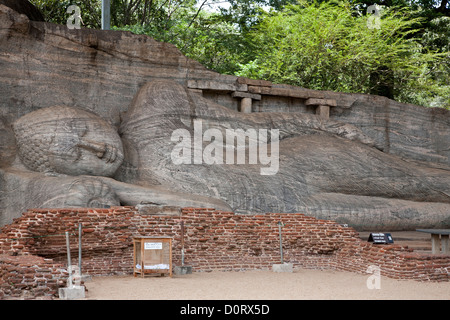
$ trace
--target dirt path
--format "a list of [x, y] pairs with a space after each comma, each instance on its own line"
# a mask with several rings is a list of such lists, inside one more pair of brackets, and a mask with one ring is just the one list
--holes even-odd
[[197, 272], [187, 275], [168, 277], [148, 277], [144, 278], [129, 276], [95, 277], [90, 281], [85, 283], [87, 290], [86, 299], [103, 300], [107, 299], [134, 300], [241, 300], [245, 299], [256, 300], [305, 300], [312, 299], [375, 300], [379, 299], [388, 300], [404, 299], [437, 300], [450, 300], [450, 283], [421, 282], [410, 280], [397, 280], [380, 276], [380, 289], [369, 289], [367, 283], [370, 274], [358, 274], [346, 272], [311, 270], [299, 270], [292, 273], [274, 273], [270, 271], [222, 272]]

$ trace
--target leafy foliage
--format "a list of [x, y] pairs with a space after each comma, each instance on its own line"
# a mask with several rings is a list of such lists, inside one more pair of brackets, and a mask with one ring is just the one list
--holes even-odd
[[[410, 93], [426, 91], [431, 96], [443, 94], [447, 92], [429, 72], [434, 68], [441, 67], [448, 54], [434, 50], [433, 45], [426, 46], [413, 36], [418, 33], [416, 26], [420, 25], [421, 19], [413, 16], [407, 10], [400, 8], [390, 8], [384, 10], [379, 22], [379, 28], [372, 26], [368, 15], [358, 15], [347, 2], [304, 3], [286, 6], [284, 10], [268, 14], [251, 34], [256, 50], [254, 59], [241, 66], [239, 75], [295, 85], [313, 89], [352, 92], [372, 93], [378, 86], [392, 86], [395, 98], [401, 101], [414, 103], [425, 102], [425, 96], [419, 97]], [[445, 80], [441, 76], [448, 75], [448, 71], [442, 70], [440, 80]]]
[[80, 8], [82, 19], [82, 26], [92, 28], [101, 28], [101, 0], [31, 0], [30, 2], [34, 4], [42, 13], [48, 22], [52, 22], [58, 24], [63, 24], [65, 25], [71, 13], [67, 13], [67, 8], [71, 5], [76, 5]]

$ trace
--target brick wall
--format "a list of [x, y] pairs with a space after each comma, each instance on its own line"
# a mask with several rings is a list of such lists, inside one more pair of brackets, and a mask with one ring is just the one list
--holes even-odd
[[25, 299], [29, 298], [34, 299], [38, 297], [52, 297], [58, 294], [57, 288], [66, 286], [66, 281], [68, 274], [62, 265], [53, 263], [50, 259], [46, 259], [36, 256], [29, 255], [21, 256], [16, 256], [0, 255], [0, 300], [12, 297]]
[[[115, 207], [108, 209], [37, 209], [29, 210], [11, 224], [2, 228], [0, 236], [0, 264], [2, 275], [0, 279], [0, 295], [17, 295], [19, 291], [8, 288], [6, 277], [12, 276], [4, 271], [6, 266], [11, 269], [23, 266], [24, 270], [22, 283], [17, 278], [15, 287], [44, 295], [54, 295], [57, 287], [64, 284], [68, 274], [63, 272], [67, 262], [65, 231], [70, 233], [71, 254], [74, 266], [78, 260], [78, 223], [83, 225], [82, 249], [83, 273], [94, 275], [132, 274], [133, 255], [132, 238], [139, 235], [168, 236], [173, 237], [173, 265], [181, 265], [181, 220], [185, 226], [185, 264], [192, 266], [195, 271], [269, 269], [275, 263], [280, 263], [278, 222], [282, 224], [284, 262], [293, 263], [295, 268], [331, 269], [365, 273], [369, 265], [379, 266], [382, 275], [393, 278], [432, 281], [449, 281], [450, 255], [427, 255], [415, 253], [407, 247], [396, 245], [376, 245], [360, 240], [355, 229], [342, 226], [332, 221], [320, 220], [300, 214], [288, 214], [242, 215], [210, 209], [184, 208], [179, 215], [140, 214], [135, 207]], [[42, 272], [46, 268], [49, 290], [42, 293]], [[24, 256], [39, 259], [39, 263], [30, 264], [22, 261]], [[39, 271], [31, 282], [27, 282], [33, 268]], [[16, 271], [15, 276], [21, 277]]]

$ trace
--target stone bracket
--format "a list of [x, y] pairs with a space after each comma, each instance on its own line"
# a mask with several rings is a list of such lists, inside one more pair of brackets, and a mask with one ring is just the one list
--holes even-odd
[[230, 95], [234, 98], [249, 98], [253, 100], [261, 100], [261, 95], [259, 94], [254, 94], [246, 92], [241, 92], [238, 91], [234, 92]]
[[323, 99], [323, 93], [317, 91], [301, 88], [289, 89], [291, 88], [273, 88], [271, 81], [261, 80], [256, 80], [243, 77], [238, 77], [234, 83], [227, 83], [210, 80], [188, 80], [187, 86], [190, 91], [201, 94], [204, 90], [231, 93], [232, 98], [236, 98], [241, 99], [240, 104], [240, 111], [244, 113], [251, 113], [253, 100], [261, 101], [262, 95], [269, 95], [305, 99], [305, 106], [316, 106], [316, 114], [325, 119], [329, 119], [330, 107], [336, 107], [338, 102], [334, 99]]
[[229, 92], [242, 91], [246, 92], [248, 90], [248, 86], [245, 84], [241, 84], [236, 82], [234, 83], [227, 83], [209, 80], [188, 80], [187, 85], [188, 88], [191, 89], [203, 90], [220, 91]]
[[232, 98], [241, 98], [240, 107], [240, 112], [247, 113], [251, 113], [252, 111], [252, 101], [255, 100], [261, 100], [261, 95], [244, 92], [240, 92], [236, 91], [231, 94]]
[[310, 98], [305, 101], [305, 105], [308, 106], [316, 106], [316, 114], [320, 117], [324, 119], [329, 119], [330, 111], [330, 107], [334, 107], [338, 106], [336, 100], [332, 99], [331, 99]]

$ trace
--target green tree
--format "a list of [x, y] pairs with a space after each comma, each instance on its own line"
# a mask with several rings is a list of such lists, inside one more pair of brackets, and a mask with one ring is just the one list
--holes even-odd
[[421, 105], [433, 107], [445, 107], [450, 109], [450, 17], [441, 15], [427, 22], [426, 28], [422, 31], [419, 41], [424, 48], [440, 53], [440, 58], [433, 61], [423, 66], [420, 77], [417, 77], [416, 82], [420, 84], [419, 90], [414, 86], [407, 82], [403, 82], [403, 87], [399, 94], [399, 100], [412, 102]]
[[[404, 89], [398, 93], [404, 97], [415, 97], [415, 102], [424, 105], [448, 105], [449, 94], [448, 93], [448, 84], [450, 77], [449, 69], [450, 69], [449, 45], [450, 39], [450, 26], [448, 22], [450, 18], [450, 8], [448, 0], [356, 0], [355, 6], [362, 14], [366, 13], [368, 6], [375, 4], [401, 8], [408, 11], [410, 16], [420, 18], [420, 24], [415, 25], [415, 33], [409, 36], [416, 37], [423, 47], [427, 49], [432, 49], [442, 53], [446, 58], [439, 60], [438, 64], [432, 64], [427, 68], [423, 68], [423, 76], [419, 79], [423, 84], [428, 82], [427, 89], [420, 92], [415, 90], [411, 91], [405, 89], [409, 86], [404, 83]], [[391, 88], [383, 86], [371, 93], [379, 93], [389, 96], [382, 91], [389, 91]], [[430, 42], [431, 38], [436, 38], [439, 40]], [[435, 94], [437, 99], [431, 98]], [[372, 75], [376, 78], [377, 72]], [[441, 101], [442, 103], [436, 102]]]
[[370, 15], [359, 15], [348, 2], [335, 2], [309, 3], [303, 2], [296, 5], [288, 5], [281, 11], [273, 12], [265, 17], [252, 34], [254, 41], [254, 59], [242, 65], [239, 75], [268, 80], [279, 83], [286, 83], [313, 89], [347, 92], [372, 93], [375, 86], [393, 86], [393, 97], [401, 101], [417, 103], [418, 99], [407, 96], [404, 92], [427, 90], [432, 86], [436, 87], [436, 81], [427, 74], [427, 70], [444, 58], [445, 54], [435, 52], [423, 46], [420, 41], [412, 36], [417, 32], [416, 25], [420, 25], [420, 19], [411, 15], [407, 9], [397, 8], [384, 9], [378, 25], [370, 25]]
[[239, 70], [239, 62], [246, 59], [246, 55], [248, 51], [246, 45], [248, 41], [237, 25], [223, 20], [219, 14], [214, 14], [207, 12], [202, 12], [190, 28], [185, 28], [182, 37], [182, 42], [178, 46], [184, 54], [211, 69], [224, 74], [233, 74]]
[[67, 10], [70, 5], [76, 5], [80, 8], [82, 21], [81, 22], [82, 27], [93, 28], [101, 28], [101, 0], [30, 0], [30, 2], [36, 6], [44, 16], [47, 22], [65, 25], [71, 13], [67, 13]]

